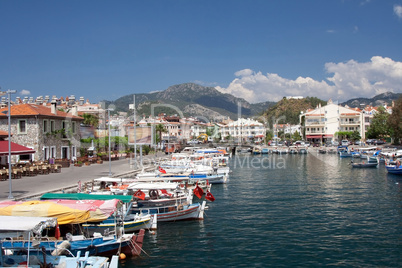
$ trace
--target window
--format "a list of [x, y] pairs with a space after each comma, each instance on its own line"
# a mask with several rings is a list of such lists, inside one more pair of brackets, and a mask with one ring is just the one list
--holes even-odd
[[50, 158], [56, 158], [56, 147], [55, 146], [51, 146], [50, 149]]
[[62, 121], [62, 128], [64, 131], [62, 135], [62, 138], [67, 138], [68, 122], [66, 121]]
[[43, 133], [47, 133], [48, 131], [48, 120], [43, 120]]
[[27, 133], [26, 124], [26, 120], [18, 120], [18, 133], [21, 134], [25, 134]]
[[72, 122], [72, 133], [75, 134], [76, 134], [76, 122]]
[[50, 122], [50, 132], [54, 132], [55, 130], [55, 122], [56, 121], [52, 120]]

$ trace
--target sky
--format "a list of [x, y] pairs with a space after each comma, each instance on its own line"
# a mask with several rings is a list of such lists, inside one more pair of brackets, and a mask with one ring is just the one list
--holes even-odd
[[279, 100], [286, 96], [317, 97], [324, 100], [343, 101], [358, 97], [371, 97], [384, 92], [402, 92], [402, 0], [197, 0], [56, 0], [0, 0], [0, 90], [18, 90], [12, 97], [64, 96], [83, 97], [93, 103], [105, 100], [114, 100], [129, 94], [162, 91], [173, 85], [191, 82], [216, 88], [223, 93], [229, 93], [253, 103]]

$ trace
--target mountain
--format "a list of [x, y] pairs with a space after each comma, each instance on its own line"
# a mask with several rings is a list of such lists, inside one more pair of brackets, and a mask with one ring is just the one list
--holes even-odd
[[378, 106], [386, 104], [388, 105], [392, 105], [392, 101], [394, 101], [398, 99], [402, 94], [402, 93], [397, 93], [387, 92], [375, 96], [372, 98], [355, 98], [342, 103], [341, 102], [342, 107], [346, 105], [352, 108], [363, 108], [367, 105], [374, 106]]
[[[242, 98], [238, 98], [230, 94], [224, 94], [212, 87], [206, 87], [192, 83], [186, 83], [171, 86], [163, 91], [139, 94], [135, 94], [137, 116], [166, 113], [168, 115], [194, 116], [207, 121], [218, 121], [229, 117], [234, 120], [238, 118], [239, 112], [241, 117], [253, 117], [262, 115], [268, 119], [270, 125], [272, 125], [272, 121], [281, 118], [286, 118], [286, 123], [297, 124], [299, 119], [299, 113], [310, 108], [315, 108], [318, 104], [325, 105], [326, 102], [314, 97], [308, 97], [299, 100], [285, 98], [278, 102], [264, 102], [252, 104]], [[341, 104], [343, 106], [347, 105], [350, 107], [361, 107], [363, 104], [375, 106], [387, 104], [391, 105], [392, 101], [397, 99], [402, 93], [394, 93], [388, 92], [376, 96], [372, 98], [358, 98], [352, 99]], [[133, 114], [129, 109], [129, 105], [133, 103], [133, 94], [122, 97], [114, 101], [105, 101], [106, 107], [111, 104], [115, 105], [115, 111], [121, 111]], [[284, 119], [277, 122], [283, 123]]]
[[[269, 107], [276, 103], [274, 102], [265, 102], [256, 104], [252, 104], [241, 98], [237, 98], [232, 95], [221, 93], [213, 87], [206, 87], [192, 83], [187, 83], [171, 86], [163, 91], [144, 94], [135, 94], [137, 113], [139, 115], [148, 115], [152, 114], [152, 108], [154, 116], [161, 113], [172, 114], [182, 114], [185, 116], [194, 116], [206, 119], [206, 121], [217, 120], [229, 117], [233, 119], [237, 118], [239, 109], [242, 116], [250, 117], [261, 113]], [[106, 104], [114, 104], [116, 107], [116, 111], [123, 111], [131, 113], [128, 105], [133, 103], [133, 94], [122, 97], [112, 102], [106, 102]]]
[[284, 98], [273, 106], [264, 112], [264, 116], [268, 122], [271, 127], [274, 123], [285, 124], [283, 123], [295, 124], [299, 124], [299, 118], [300, 112], [309, 109], [316, 108], [320, 103], [322, 107], [328, 103], [315, 97], [307, 97], [302, 99], [290, 99]]

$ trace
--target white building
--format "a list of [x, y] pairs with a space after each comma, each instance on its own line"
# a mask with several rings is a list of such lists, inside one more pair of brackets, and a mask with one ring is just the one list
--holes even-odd
[[250, 119], [241, 118], [236, 121], [231, 122], [226, 125], [221, 125], [219, 131], [223, 141], [226, 137], [230, 137], [236, 141], [249, 141], [253, 140], [259, 142], [263, 140], [266, 134], [266, 130], [265, 126], [261, 123], [255, 120]]
[[315, 142], [323, 142], [336, 139], [335, 133], [341, 131], [358, 131], [363, 140], [365, 138], [363, 114], [359, 108], [348, 108], [337, 105], [333, 103], [330, 99], [325, 107], [318, 106], [315, 110], [310, 110], [300, 115], [300, 123], [304, 118], [305, 122], [304, 126], [305, 130], [305, 139]]

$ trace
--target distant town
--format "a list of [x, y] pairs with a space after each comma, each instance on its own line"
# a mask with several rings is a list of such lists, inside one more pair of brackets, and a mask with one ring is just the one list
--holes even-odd
[[[17, 97], [9, 103], [7, 96], [2, 96], [0, 104], [0, 140], [3, 144], [0, 164], [5, 165], [7, 161], [7, 156], [4, 151], [9, 135], [12, 143], [26, 150], [28, 154], [17, 154], [12, 156], [12, 162], [17, 163], [21, 161], [46, 161], [50, 159], [63, 159], [74, 160], [83, 155], [90, 153], [104, 153], [108, 151], [108, 147], [115, 151], [133, 151], [133, 145], [149, 145], [148, 150], [165, 148], [168, 143], [173, 144], [192, 145], [200, 143], [211, 143], [252, 145], [277, 143], [281, 141], [294, 142], [301, 140], [320, 146], [330, 143], [339, 143], [341, 139], [348, 138], [364, 143], [368, 139], [367, 134], [373, 119], [378, 113], [385, 112], [391, 116], [394, 104], [390, 106], [385, 105], [377, 107], [368, 106], [360, 108], [353, 108], [338, 105], [329, 100], [325, 106], [318, 105], [315, 109], [300, 111], [299, 124], [276, 123], [268, 124], [268, 120], [261, 116], [251, 118], [223, 119], [218, 122], [207, 122], [196, 117], [181, 117], [174, 114], [138, 115], [134, 118], [135, 111], [134, 106], [130, 106], [132, 113], [122, 112], [115, 112], [101, 103], [95, 104], [82, 97], [77, 98], [73, 96], [63, 97], [50, 96], [22, 99]], [[299, 96], [294, 97], [288, 95], [288, 99], [303, 99]], [[112, 136], [112, 145], [108, 144], [107, 139]]]

